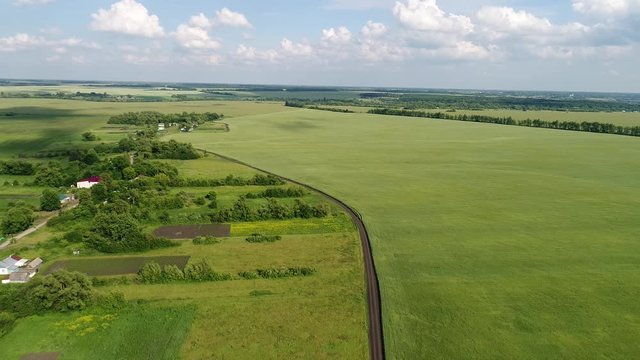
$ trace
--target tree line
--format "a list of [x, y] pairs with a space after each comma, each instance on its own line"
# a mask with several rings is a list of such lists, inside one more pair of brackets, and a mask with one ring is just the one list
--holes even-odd
[[141, 126], [150, 125], [156, 126], [159, 123], [197, 124], [202, 124], [209, 121], [214, 121], [223, 118], [222, 114], [207, 112], [201, 113], [191, 112], [189, 113], [185, 112], [181, 113], [165, 114], [154, 111], [145, 111], [141, 112], [129, 112], [109, 117], [108, 124], [124, 124]]
[[548, 121], [537, 119], [516, 120], [511, 117], [495, 117], [483, 115], [466, 114], [458, 115], [442, 112], [431, 112], [401, 109], [375, 108], [367, 112], [372, 114], [427, 118], [449, 120], [476, 122], [507, 125], [543, 128], [576, 131], [621, 135], [632, 136], [640, 136], [640, 126], [621, 126], [608, 123], [592, 122], [558, 121]]
[[297, 198], [293, 206], [288, 206], [280, 203], [276, 200], [272, 198], [267, 199], [267, 203], [256, 209], [250, 208], [245, 199], [242, 195], [230, 208], [218, 210], [210, 214], [210, 219], [212, 223], [240, 222], [266, 220], [280, 220], [298, 218], [319, 218], [328, 216], [329, 212], [328, 206], [323, 204], [315, 206], [310, 205]]

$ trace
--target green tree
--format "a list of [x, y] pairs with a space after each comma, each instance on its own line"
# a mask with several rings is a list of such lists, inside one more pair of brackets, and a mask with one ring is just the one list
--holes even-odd
[[5, 218], [2, 223], [2, 231], [6, 234], [13, 234], [18, 233], [29, 228], [33, 223], [35, 219], [34, 215], [32, 210], [25, 206], [19, 206], [9, 209], [6, 213]]
[[25, 298], [31, 309], [37, 312], [50, 311], [57, 311], [61, 312], [81, 310], [88, 306], [91, 302], [93, 298], [93, 290], [91, 281], [86, 275], [76, 272], [69, 272], [61, 270], [43, 277], [38, 277], [28, 284], [24, 292]]
[[140, 270], [138, 274], [139, 280], [145, 283], [153, 284], [163, 282], [164, 278], [163, 273], [161, 266], [156, 262], [152, 261], [145, 264]]
[[43, 211], [53, 211], [61, 209], [61, 204], [55, 191], [49, 189], [45, 189], [42, 193], [40, 201], [40, 209]]
[[96, 135], [91, 132], [84, 132], [82, 135], [82, 140], [85, 141], [96, 141], [97, 139]]

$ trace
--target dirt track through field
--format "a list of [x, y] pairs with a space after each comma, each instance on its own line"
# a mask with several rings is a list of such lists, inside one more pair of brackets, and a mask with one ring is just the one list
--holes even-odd
[[348, 213], [357, 227], [361, 240], [363, 250], [367, 288], [369, 328], [369, 338], [370, 360], [381, 360], [385, 359], [382, 319], [381, 302], [378, 279], [372, 254], [368, 233], [360, 215], [356, 211], [340, 200], [320, 190], [306, 184], [272, 173], [235, 159], [209, 151], [200, 149], [203, 151], [235, 163], [252, 168], [259, 171], [279, 177], [285, 180], [321, 194], [327, 199], [337, 205]]

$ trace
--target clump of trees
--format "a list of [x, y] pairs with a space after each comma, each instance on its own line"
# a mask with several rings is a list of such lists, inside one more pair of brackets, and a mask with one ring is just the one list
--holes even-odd
[[23, 231], [31, 227], [35, 219], [32, 208], [23, 203], [17, 203], [5, 213], [4, 219], [0, 225], [3, 233], [6, 234], [15, 234]]
[[171, 159], [186, 160], [197, 159], [201, 157], [200, 153], [189, 143], [181, 143], [174, 140], [171, 140], [164, 142], [140, 136], [136, 137], [130, 137], [121, 139], [118, 143], [118, 150], [122, 152], [130, 152], [134, 151], [138, 153], [138, 156], [144, 159]]
[[0, 161], [0, 174], [5, 175], [32, 175], [35, 173], [35, 169], [34, 165], [28, 162], [22, 161], [11, 160], [9, 161]]
[[61, 209], [61, 204], [58, 198], [58, 194], [54, 191], [50, 189], [45, 189], [42, 193], [40, 200], [40, 209], [43, 211], [53, 211]]
[[300, 187], [277, 188], [269, 188], [259, 193], [248, 193], [244, 196], [248, 199], [265, 198], [291, 198], [304, 196], [307, 193]]
[[104, 209], [97, 213], [93, 221], [93, 225], [84, 240], [87, 245], [99, 251], [108, 253], [131, 252], [136, 252], [165, 247], [178, 246], [175, 242], [162, 238], [158, 238], [148, 234], [144, 234], [137, 220], [128, 212], [126, 207], [114, 207], [110, 210]]
[[260, 234], [253, 234], [248, 237], [245, 240], [250, 243], [256, 243], [275, 242], [280, 240], [283, 238], [279, 235], [274, 235], [272, 236]]
[[239, 276], [245, 279], [256, 279], [261, 278], [268, 279], [283, 278], [287, 277], [304, 276], [311, 276], [317, 272], [315, 268], [307, 267], [290, 267], [286, 268], [275, 268], [257, 269], [254, 271], [246, 271], [238, 273]]
[[83, 141], [91, 142], [97, 140], [97, 136], [92, 132], [88, 131], [89, 132], [84, 132], [81, 136]]
[[280, 220], [296, 218], [317, 218], [326, 217], [329, 213], [329, 207], [323, 204], [315, 206], [310, 205], [297, 198], [294, 206], [289, 206], [279, 203], [276, 199], [268, 198], [267, 203], [256, 209], [249, 207], [244, 196], [242, 196], [235, 202], [231, 208], [223, 209], [214, 212], [210, 214], [210, 220], [214, 223], [220, 223], [241, 221], [276, 220]]
[[146, 263], [138, 273], [138, 280], [143, 283], [148, 284], [168, 283], [180, 281], [194, 282], [215, 281], [223, 281], [232, 279], [231, 274], [221, 273], [215, 272], [207, 262], [203, 260], [200, 262], [189, 264], [182, 270], [174, 265], [166, 265], [163, 267], [159, 264], [155, 262]]
[[169, 114], [164, 114], [153, 111], [144, 111], [142, 112], [130, 112], [118, 115], [112, 116], [108, 121], [109, 124], [125, 124], [141, 126], [148, 125], [156, 125], [159, 123], [200, 124], [210, 121], [220, 120], [223, 116], [220, 114], [208, 112], [202, 113], [188, 112]]

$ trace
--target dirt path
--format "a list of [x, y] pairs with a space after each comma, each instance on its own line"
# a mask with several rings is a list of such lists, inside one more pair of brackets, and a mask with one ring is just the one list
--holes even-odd
[[382, 319], [381, 302], [378, 279], [372, 254], [368, 233], [360, 215], [356, 211], [340, 200], [320, 190], [305, 184], [264, 170], [238, 160], [206, 150], [200, 150], [217, 156], [232, 162], [252, 168], [259, 171], [279, 177], [285, 180], [319, 193], [327, 199], [337, 205], [348, 213], [357, 227], [361, 240], [365, 265], [365, 271], [367, 287], [368, 307], [369, 329], [369, 338], [370, 360], [381, 360], [385, 359]]
[[[22, 232], [10, 238], [6, 241], [0, 245], [0, 250], [4, 249], [10, 245], [12, 240], [19, 240], [35, 232], [46, 225], [49, 220], [54, 217], [58, 215], [58, 212], [55, 212], [40, 220], [37, 224]], [[66, 211], [74, 208], [78, 205], [78, 201], [71, 203], [71, 205], [61, 210], [62, 211]]]

